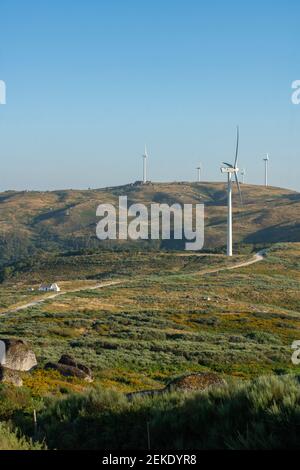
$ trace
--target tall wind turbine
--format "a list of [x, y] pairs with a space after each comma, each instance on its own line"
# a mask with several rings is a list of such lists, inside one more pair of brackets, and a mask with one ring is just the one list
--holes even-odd
[[143, 183], [145, 184], [147, 181], [147, 163], [148, 155], [146, 145], [145, 146], [145, 151], [143, 157], [142, 155], [143, 161]]
[[202, 168], [200, 164], [196, 169], [197, 169], [197, 181], [200, 182], [201, 182], [201, 172]]
[[269, 154], [267, 154], [265, 158], [263, 160], [265, 163], [265, 187], [269, 186], [268, 185], [268, 166], [269, 158]]
[[237, 138], [235, 158], [234, 165], [224, 162], [223, 163], [227, 167], [221, 167], [221, 173], [227, 173], [227, 202], [228, 206], [227, 223], [227, 256], [232, 256], [232, 179], [234, 174], [235, 180], [238, 190], [241, 202], [242, 204], [242, 199], [238, 177], [239, 168], [237, 167], [239, 148], [239, 127], [237, 127]]

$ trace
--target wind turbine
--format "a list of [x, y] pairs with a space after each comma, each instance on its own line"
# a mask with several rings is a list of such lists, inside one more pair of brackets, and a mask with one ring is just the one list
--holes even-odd
[[241, 171], [242, 181], [243, 185], [245, 183], [246, 169], [242, 169]]
[[145, 146], [145, 151], [143, 157], [142, 155], [143, 161], [143, 183], [145, 184], [147, 181], [147, 163], [148, 155], [146, 145]]
[[221, 167], [221, 173], [227, 173], [227, 202], [228, 206], [227, 223], [227, 256], [232, 256], [232, 178], [234, 174], [235, 180], [238, 190], [241, 202], [242, 204], [242, 197], [240, 189], [240, 186], [237, 174], [238, 174], [239, 170], [237, 166], [238, 157], [239, 149], [239, 127], [237, 127], [237, 137], [235, 158], [234, 165], [224, 162], [223, 163], [227, 167]]
[[269, 158], [269, 154], [267, 154], [265, 158], [263, 160], [265, 163], [265, 187], [269, 186], [268, 185], [268, 166]]
[[202, 169], [201, 164], [196, 168], [197, 170], [197, 178], [198, 182], [201, 182], [201, 171]]

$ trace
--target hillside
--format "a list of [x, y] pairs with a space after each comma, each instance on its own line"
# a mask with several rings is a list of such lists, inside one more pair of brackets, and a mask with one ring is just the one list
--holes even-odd
[[[207, 250], [223, 247], [226, 239], [226, 187], [224, 183], [153, 183], [145, 185], [132, 185], [94, 190], [64, 190], [48, 192], [20, 192], [8, 191], [0, 194], [0, 263], [10, 262], [37, 251], [64, 251], [105, 246], [112, 247], [112, 242], [100, 242], [95, 238], [96, 208], [100, 203], [118, 203], [119, 195], [127, 195], [129, 204], [139, 202], [149, 205], [151, 202], [172, 204], [177, 203], [205, 203], [205, 246]], [[244, 205], [240, 205], [236, 192], [234, 190], [234, 243], [266, 243], [292, 241], [300, 241], [300, 197], [299, 193], [279, 188], [248, 185], [243, 185]], [[150, 247], [159, 248], [159, 242], [144, 243]], [[163, 246], [170, 248], [182, 247], [171, 243]]]
[[[299, 315], [300, 243], [276, 244], [269, 250], [264, 260], [253, 265], [232, 270], [222, 270], [228, 259], [223, 256], [183, 256], [172, 253], [116, 253], [104, 252], [100, 255], [91, 255], [90, 264], [84, 254], [84, 261], [78, 257], [65, 266], [63, 261], [58, 265], [32, 266], [31, 272], [25, 272], [0, 285], [1, 338], [21, 338], [31, 345], [37, 357], [39, 367], [23, 379], [35, 395], [59, 392], [61, 387], [74, 391], [87, 385], [79, 381], [71, 382], [43, 368], [49, 362], [56, 363], [62, 354], [68, 354], [93, 369], [96, 385], [128, 392], [161, 388], [178, 376], [196, 372], [213, 372], [229, 377], [248, 379], [262, 375], [300, 372], [300, 367], [291, 362], [292, 342], [299, 339], [300, 319]], [[29, 290], [32, 286], [36, 288], [42, 279], [57, 280], [65, 294], [52, 298], [48, 294]], [[41, 298], [42, 295], [46, 301], [19, 310], [13, 308]], [[79, 278], [69, 279], [69, 268], [73, 269]], [[115, 272], [114, 285], [106, 278]], [[103, 288], [88, 289], [100, 281]], [[221, 268], [218, 272], [207, 273], [213, 268]]]
[[[23, 386], [18, 390], [4, 383], [0, 390], [0, 420], [7, 424], [0, 429], [0, 448], [31, 448], [30, 441], [18, 440], [11, 430], [18, 429], [28, 439], [34, 436], [34, 445], [57, 449], [117, 447], [126, 441], [125, 447], [133, 445], [145, 448], [145, 416], [149, 423], [153, 444], [171, 448], [182, 437], [182, 448], [192, 445], [202, 447], [279, 447], [280, 442], [287, 446], [292, 441], [283, 439], [288, 432], [295, 437], [291, 446], [300, 441], [294, 428], [298, 421], [299, 381], [300, 366], [291, 362], [293, 342], [299, 338], [300, 319], [299, 315], [300, 243], [280, 243], [270, 248], [261, 262], [231, 270], [223, 270], [226, 265], [250, 258], [244, 255], [228, 260], [226, 256], [217, 254], [201, 255], [178, 252], [116, 252], [106, 251], [89, 254], [44, 255], [38, 263], [33, 256], [31, 267], [22, 261], [23, 269], [0, 286], [1, 339], [22, 339], [28, 343], [36, 355], [38, 364], [32, 371], [22, 373]], [[212, 374], [228, 385], [201, 392], [162, 392], [168, 384], [184, 380], [190, 374]], [[66, 376], [48, 367], [49, 362], [55, 365], [65, 353], [92, 370], [94, 383], [87, 382], [80, 377]], [[56, 297], [36, 291], [39, 283], [45, 280], [57, 279], [64, 293]], [[34, 408], [38, 415], [38, 435], [33, 436], [32, 417]], [[143, 394], [128, 400], [124, 394], [145, 391], [155, 392], [152, 397]], [[197, 430], [191, 445], [189, 434], [190, 425]], [[101, 280], [102, 288], [90, 289], [97, 281]], [[43, 302], [27, 304], [43, 296]], [[25, 308], [13, 309], [26, 304]], [[167, 437], [162, 441], [161, 433]]]

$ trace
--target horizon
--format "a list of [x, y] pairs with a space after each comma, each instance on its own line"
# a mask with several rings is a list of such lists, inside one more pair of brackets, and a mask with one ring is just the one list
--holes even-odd
[[[223, 181], [186, 181], [182, 180], [174, 181], [147, 181], [147, 183], [143, 183], [139, 180], [118, 185], [82, 188], [76, 187], [59, 187], [51, 189], [27, 189], [29, 188], [21, 189], [12, 189], [0, 190], [0, 194], [8, 192], [14, 192], [18, 193], [23, 192], [31, 193], [36, 192], [49, 192], [72, 191], [100, 191], [109, 190], [117, 188], [131, 187], [137, 185], [134, 187], [141, 188], [146, 187], [149, 185], [195, 185], [199, 186], [204, 185], [224, 185], [224, 192], [227, 193], [227, 180], [223, 182]], [[294, 192], [298, 193], [300, 192], [296, 189], [273, 185], [269, 184], [267, 187], [263, 184], [256, 184], [248, 182], [242, 183], [240, 180], [241, 190], [243, 193], [243, 187], [251, 186], [265, 189], [266, 191], [271, 190], [281, 190]], [[233, 189], [234, 193], [236, 189], [234, 184]]]

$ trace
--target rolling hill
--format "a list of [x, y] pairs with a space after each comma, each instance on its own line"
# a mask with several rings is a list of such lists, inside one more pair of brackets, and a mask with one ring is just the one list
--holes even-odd
[[[101, 242], [96, 238], [95, 229], [97, 220], [96, 213], [97, 206], [102, 203], [113, 203], [117, 205], [119, 196], [128, 195], [128, 203], [144, 203], [148, 205], [153, 202], [170, 204], [205, 203], [205, 250], [220, 249], [224, 246], [226, 238], [226, 188], [224, 183], [183, 183], [150, 183], [146, 185], [135, 184], [94, 190], [60, 190], [48, 192], [28, 191], [19, 192], [9, 191], [0, 194], [0, 265], [40, 252], [66, 251], [100, 247], [120, 248], [122, 242]], [[240, 205], [236, 192], [234, 192], [234, 243], [249, 244], [300, 241], [300, 193], [280, 188], [249, 185], [243, 185], [244, 205]], [[158, 248], [161, 243], [157, 242], [143, 242], [143, 248]], [[163, 245], [167, 248], [182, 248], [180, 244], [171, 243]], [[129, 247], [131, 243], [125, 242], [125, 248]]]

